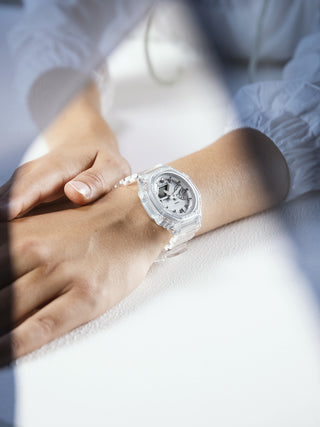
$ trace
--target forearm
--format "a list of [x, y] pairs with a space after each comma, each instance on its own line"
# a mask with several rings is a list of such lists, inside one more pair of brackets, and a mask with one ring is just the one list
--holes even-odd
[[71, 144], [80, 144], [85, 138], [90, 145], [92, 139], [97, 138], [103, 138], [110, 143], [113, 142], [116, 144], [116, 140], [110, 128], [101, 115], [100, 110], [100, 101], [98, 89], [94, 82], [90, 82], [65, 108], [46, 130], [45, 134], [50, 150], [60, 145]]
[[[40, 203], [57, 200], [64, 195], [74, 203], [81, 205], [90, 203], [110, 191], [119, 180], [130, 173], [130, 166], [120, 153], [116, 137], [99, 112], [99, 96], [97, 88], [92, 82], [68, 105], [50, 126], [44, 134], [49, 146], [49, 151], [46, 155], [25, 164], [17, 170], [9, 183], [11, 190], [9, 208], [9, 218], [11, 219], [24, 214]], [[1, 204], [1, 196], [5, 193], [0, 193], [0, 206]]]
[[254, 129], [238, 129], [224, 136], [206, 148], [171, 163], [170, 165], [188, 174], [200, 190], [202, 201], [202, 226], [198, 233], [199, 235], [231, 222], [251, 215], [269, 208], [281, 202], [285, 198], [288, 191], [289, 179], [286, 163], [280, 152], [270, 139]]
[[[145, 211], [138, 196], [138, 183], [117, 188], [88, 206], [23, 218], [10, 222], [10, 251], [13, 278], [13, 292], [2, 294], [2, 299], [15, 296], [12, 303], [12, 320], [17, 326], [11, 333], [9, 343], [13, 342], [13, 357], [19, 357], [101, 314], [125, 297], [142, 282], [150, 267], [172, 236], [168, 230], [157, 225]], [[205, 149], [173, 162], [172, 166], [188, 174], [201, 192], [203, 208], [203, 222], [199, 235], [222, 225], [271, 207], [285, 198], [288, 186], [288, 178], [285, 160], [272, 142], [256, 130], [241, 129], [226, 135]], [[7, 263], [7, 258], [0, 258], [0, 262]]]

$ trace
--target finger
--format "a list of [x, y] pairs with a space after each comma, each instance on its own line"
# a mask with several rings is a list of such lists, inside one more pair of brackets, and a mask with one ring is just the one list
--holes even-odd
[[7, 365], [13, 361], [13, 356], [12, 345], [11, 334], [8, 333], [0, 337], [0, 367], [3, 367]]
[[[15, 193], [12, 192], [13, 185], [16, 179], [17, 180], [16, 176], [10, 179], [5, 185], [0, 188], [0, 221], [6, 222], [15, 218], [23, 215], [27, 213], [33, 212], [37, 207], [36, 203], [31, 204], [28, 207], [27, 196], [25, 194], [25, 202], [26, 204], [25, 209], [15, 206], [17, 202], [18, 195], [19, 189], [16, 183]], [[40, 206], [43, 203], [47, 204], [51, 203], [56, 203], [59, 199], [63, 198], [66, 200], [62, 185], [57, 192], [53, 192], [47, 196], [44, 195], [44, 199], [39, 201]], [[48, 210], [43, 209], [43, 210], [48, 212], [51, 210], [47, 209]], [[22, 174], [19, 179], [23, 179]], [[10, 216], [9, 213], [9, 207], [10, 209]]]
[[[52, 201], [52, 196], [60, 197], [64, 184], [74, 176], [80, 169], [81, 159], [70, 159], [64, 158], [63, 163], [61, 160], [61, 155], [57, 155], [52, 152], [40, 158], [22, 165], [14, 174], [11, 185], [8, 218], [12, 219], [22, 215], [40, 203], [47, 201]], [[92, 164], [87, 160], [84, 167], [88, 167]]]
[[[11, 243], [10, 252], [10, 257], [13, 280], [16, 280], [39, 267], [48, 265], [48, 261], [50, 258], [50, 249], [45, 241], [32, 240], [32, 238], [29, 240], [23, 238], [21, 242]], [[25, 219], [28, 220], [29, 218]]]
[[65, 185], [65, 194], [71, 201], [77, 204], [82, 205], [93, 202], [100, 197], [110, 191], [117, 182], [124, 177], [130, 174], [130, 167], [127, 161], [120, 156], [112, 157], [108, 157], [104, 154], [98, 154], [93, 166], [75, 177]]
[[73, 208], [79, 207], [78, 206], [71, 202], [63, 193], [63, 196], [58, 198], [55, 200], [51, 202], [45, 202], [35, 207], [30, 211], [23, 216], [26, 217], [31, 216], [42, 215], [48, 213], [58, 212], [64, 210], [75, 209]]
[[0, 336], [6, 333], [11, 329], [12, 325], [12, 316], [13, 294], [13, 290], [11, 286], [7, 286], [7, 287], [2, 290], [1, 291], [1, 295], [2, 293], [4, 297], [0, 299]]
[[13, 181], [12, 177], [10, 180], [0, 187], [0, 221], [4, 221], [2, 222], [8, 221], [8, 212], [9, 204], [10, 192], [12, 185]]
[[[9, 285], [13, 281], [14, 277], [13, 270], [11, 253], [10, 252], [8, 239], [2, 243], [0, 247], [0, 289], [1, 289]], [[1, 224], [0, 227], [1, 229]]]
[[54, 300], [22, 323], [12, 331], [11, 336], [13, 356], [15, 359], [41, 347], [56, 338], [70, 331], [76, 327], [92, 319], [93, 317], [90, 311], [90, 305], [86, 304], [84, 300], [78, 298], [74, 292], [70, 291]]
[[[61, 273], [60, 269], [56, 269], [48, 275], [44, 268], [38, 268], [23, 276], [14, 282], [9, 286], [0, 291], [0, 313], [5, 311], [7, 307], [11, 307], [11, 314], [10, 319], [8, 319], [8, 315], [1, 323], [1, 326], [9, 328], [21, 321], [28, 315], [64, 292], [64, 287], [63, 289], [58, 278], [61, 278]], [[4, 324], [5, 319], [10, 321]]]
[[12, 219], [23, 214], [49, 197], [51, 194], [58, 193], [64, 183], [64, 172], [63, 168], [56, 158], [50, 154], [48, 154], [41, 158], [25, 164], [20, 167], [15, 174], [13, 182], [9, 205], [9, 219]]

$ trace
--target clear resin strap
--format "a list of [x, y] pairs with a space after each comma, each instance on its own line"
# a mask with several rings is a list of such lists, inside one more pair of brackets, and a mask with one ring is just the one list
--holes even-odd
[[136, 173], [135, 173], [120, 180], [119, 183], [114, 186], [114, 188], [117, 188], [121, 186], [127, 186], [135, 182], [137, 182], [138, 178], [138, 174]]
[[[198, 223], [193, 226], [188, 228], [188, 230], [182, 231], [178, 234], [173, 235], [168, 243], [155, 261], [156, 262], [160, 262], [165, 260], [166, 258], [175, 256], [182, 253], [186, 251], [187, 247], [187, 242], [192, 239], [199, 228]], [[120, 180], [119, 183], [114, 186], [115, 189], [121, 186], [127, 186], [134, 183], [138, 181], [139, 174], [135, 173]], [[159, 167], [157, 166], [153, 168], [145, 171], [144, 170], [143, 174], [150, 172]], [[169, 228], [168, 230], [172, 233], [172, 232]]]

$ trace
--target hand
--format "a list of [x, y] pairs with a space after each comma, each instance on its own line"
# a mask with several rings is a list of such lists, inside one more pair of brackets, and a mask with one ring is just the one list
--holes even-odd
[[[10, 334], [0, 337], [0, 356], [10, 344], [11, 336], [15, 358], [22, 355], [100, 314], [132, 291], [143, 278], [151, 264], [171, 237], [167, 230], [156, 225], [145, 212], [137, 195], [137, 186], [132, 185], [114, 190], [92, 205], [74, 209], [18, 219], [10, 223], [10, 247], [0, 247], [0, 267], [8, 261], [6, 254], [11, 253], [12, 268], [15, 281], [0, 292], [0, 316], [4, 307], [9, 307], [12, 301], [13, 321], [19, 324]], [[286, 163], [280, 152], [270, 139], [254, 129], [239, 129], [228, 134], [204, 149], [173, 162], [172, 166], [188, 174], [201, 192], [202, 206], [202, 225], [197, 234], [201, 234], [231, 222], [266, 209], [282, 201], [286, 195], [290, 184]]]
[[170, 238], [170, 233], [165, 229], [155, 224], [146, 213], [137, 195], [137, 186], [117, 188], [92, 205], [84, 207], [14, 220], [10, 224], [11, 244], [11, 260], [15, 281], [9, 286], [0, 291], [0, 306], [7, 306], [12, 298], [12, 313], [13, 321], [16, 326], [11, 333], [0, 338], [0, 354], [3, 354], [4, 348], [11, 341], [13, 348], [14, 358], [21, 356], [100, 315], [134, 290], [144, 278], [149, 268]]
[[[14, 174], [10, 181], [0, 189], [0, 210], [2, 210], [2, 219], [12, 219], [23, 215], [38, 204], [56, 200], [64, 194], [73, 202], [79, 205], [83, 205], [92, 202], [111, 190], [120, 179], [130, 174], [130, 167], [128, 163], [120, 154], [115, 136], [107, 124], [102, 118], [92, 100], [92, 89], [88, 90], [75, 100], [70, 105], [46, 132], [45, 136], [52, 148], [48, 154], [40, 158], [22, 165]], [[7, 196], [10, 191], [10, 198]]]

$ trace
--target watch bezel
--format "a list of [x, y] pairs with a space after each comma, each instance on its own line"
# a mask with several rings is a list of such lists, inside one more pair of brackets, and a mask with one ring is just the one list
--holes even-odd
[[[140, 199], [149, 215], [154, 219], [157, 224], [169, 229], [173, 234], [177, 234], [191, 223], [197, 222], [199, 225], [201, 222], [201, 196], [198, 189], [187, 175], [169, 166], [163, 166], [155, 169], [155, 172], [144, 173], [138, 176], [139, 191], [138, 192]], [[193, 193], [194, 199], [193, 205], [191, 211], [185, 214], [174, 214], [169, 212], [161, 206], [158, 197], [158, 187], [156, 183], [161, 176], [166, 174], [170, 174], [184, 181]]]

